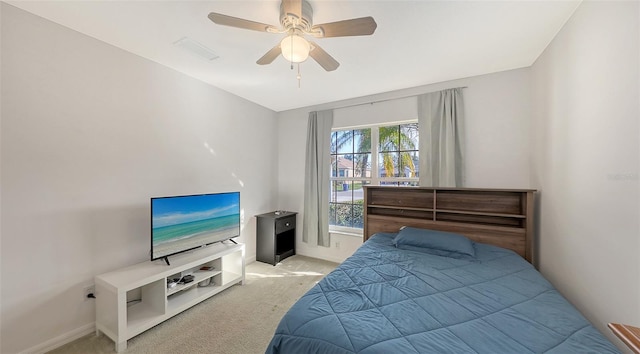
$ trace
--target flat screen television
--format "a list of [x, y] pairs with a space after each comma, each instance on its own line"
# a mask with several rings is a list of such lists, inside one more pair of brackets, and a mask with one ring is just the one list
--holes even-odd
[[151, 261], [163, 258], [169, 265], [168, 256], [205, 246], [214, 243], [229, 240], [240, 235], [240, 192], [230, 192], [222, 193], [178, 196], [151, 198]]

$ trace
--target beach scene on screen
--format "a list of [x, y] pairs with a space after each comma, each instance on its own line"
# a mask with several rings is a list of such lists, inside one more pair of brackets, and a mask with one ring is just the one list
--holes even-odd
[[226, 194], [218, 194], [178, 197], [152, 199], [152, 251], [154, 259], [162, 257], [193, 248], [239, 236], [240, 232], [240, 222], [239, 193], [228, 193]]

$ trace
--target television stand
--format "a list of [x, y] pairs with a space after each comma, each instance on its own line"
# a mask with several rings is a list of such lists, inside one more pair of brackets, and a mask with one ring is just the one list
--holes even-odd
[[[245, 244], [229, 244], [217, 243], [191, 252], [172, 256], [172, 263], [170, 266], [166, 257], [167, 265], [156, 262], [148, 261], [101, 275], [95, 276], [96, 295], [96, 335], [103, 333], [114, 341], [116, 351], [121, 352], [127, 348], [127, 340], [184, 311], [236, 284], [243, 284], [245, 277]], [[178, 284], [169, 288], [168, 284], [177, 278], [181, 278], [189, 274], [194, 276], [193, 281], [185, 284]]]
[[164, 259], [164, 260], [168, 267], [169, 265], [170, 267], [170, 263], [168, 257], [169, 256], [166, 256], [162, 258]]

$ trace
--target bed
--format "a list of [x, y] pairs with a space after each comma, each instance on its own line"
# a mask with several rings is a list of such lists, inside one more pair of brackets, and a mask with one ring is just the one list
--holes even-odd
[[[382, 189], [371, 187], [365, 189], [365, 242], [358, 250], [296, 302], [280, 322], [265, 352], [274, 353], [618, 353], [617, 349], [574, 308], [535, 268], [527, 258], [527, 245], [531, 245], [533, 210], [533, 191], [405, 188]], [[518, 245], [515, 249], [504, 248], [504, 241], [485, 243], [477, 240], [493, 240], [495, 234], [510, 238], [516, 235], [525, 239], [520, 242], [508, 241], [506, 245]], [[487, 209], [482, 200], [503, 209], [502, 197], [514, 199], [509, 203], [516, 206], [512, 213]], [[449, 198], [453, 192], [460, 201], [458, 207], [439, 208], [438, 197]], [[459, 211], [470, 218], [460, 217], [437, 219], [438, 209], [449, 213]], [[408, 202], [417, 193], [417, 202], [428, 196], [426, 206]], [[513, 217], [520, 221], [495, 221], [496, 216]], [[401, 225], [393, 232], [378, 229], [394, 228]]]

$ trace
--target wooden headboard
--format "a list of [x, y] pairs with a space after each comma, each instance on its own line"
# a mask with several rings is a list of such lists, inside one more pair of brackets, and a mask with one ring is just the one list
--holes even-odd
[[534, 264], [534, 200], [535, 190], [497, 189], [406, 187], [365, 186], [364, 205], [364, 241], [374, 234], [380, 232], [398, 232], [401, 226], [407, 226], [452, 232], [464, 235], [476, 242], [486, 243], [513, 250], [519, 254], [529, 262]]

